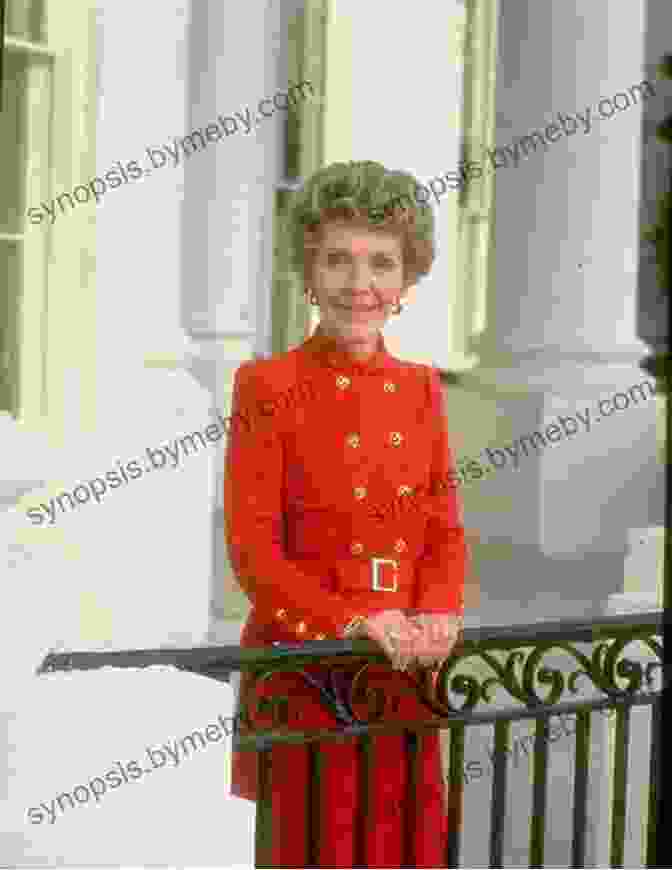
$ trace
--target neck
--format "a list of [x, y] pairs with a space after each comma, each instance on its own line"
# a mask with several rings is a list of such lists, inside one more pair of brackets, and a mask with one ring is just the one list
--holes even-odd
[[369, 339], [371, 340], [342, 341], [341, 345], [345, 351], [357, 361], [365, 361], [371, 357], [376, 351], [377, 343], [376, 338]]
[[334, 340], [340, 349], [351, 356], [355, 360], [359, 362], [365, 361], [371, 357], [377, 350], [379, 337], [378, 334], [364, 337], [345, 338], [341, 335], [333, 333], [326, 328], [325, 333]]

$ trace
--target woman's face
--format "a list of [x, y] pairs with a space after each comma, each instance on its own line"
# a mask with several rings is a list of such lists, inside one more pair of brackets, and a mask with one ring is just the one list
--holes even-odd
[[397, 301], [408, 292], [404, 285], [404, 268], [401, 242], [395, 234], [380, 232], [339, 221], [333, 221], [323, 225], [320, 245], [315, 257], [312, 280], [309, 284], [319, 302], [322, 325], [329, 334], [351, 341], [365, 341], [375, 335], [387, 322]]

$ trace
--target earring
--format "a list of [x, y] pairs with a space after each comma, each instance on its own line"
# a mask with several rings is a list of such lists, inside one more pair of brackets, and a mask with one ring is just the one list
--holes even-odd
[[395, 315], [400, 315], [402, 312], [404, 307], [399, 298], [397, 300], [391, 312]]
[[308, 298], [309, 303], [314, 306], [319, 306], [319, 301], [317, 297], [312, 290], [306, 290], [305, 294]]

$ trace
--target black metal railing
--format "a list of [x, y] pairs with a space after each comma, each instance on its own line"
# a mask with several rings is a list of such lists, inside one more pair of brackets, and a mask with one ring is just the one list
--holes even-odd
[[[563, 714], [576, 716], [571, 858], [571, 867], [585, 867], [592, 711], [615, 710], [615, 745], [611, 815], [610, 867], [624, 867], [631, 712], [634, 707], [651, 706], [648, 806], [637, 808], [647, 816], [646, 867], [657, 866], [657, 803], [660, 785], [660, 702], [662, 678], [662, 611], [579, 621], [538, 622], [523, 626], [467, 628], [453, 655], [443, 663], [434, 684], [428, 670], [413, 671], [413, 691], [427, 710], [427, 720], [408, 722], [398, 719], [399, 699], [379, 689], [366, 689], [366, 669], [386, 661], [379, 649], [369, 641], [323, 641], [253, 650], [230, 646], [102, 652], [53, 653], [47, 656], [37, 673], [108, 666], [141, 667], [162, 664], [228, 682], [234, 672], [249, 673], [252, 684], [266, 687], [255, 708], [239, 711], [240, 730], [235, 738], [236, 749], [259, 753], [255, 866], [270, 867], [271, 839], [272, 746], [292, 743], [309, 745], [308, 852], [311, 866], [317, 866], [321, 747], [335, 740], [356, 739], [360, 749], [358, 856], [364, 856], [364, 819], [376, 795], [372, 793], [369, 771], [377, 734], [404, 732], [408, 769], [405, 822], [409, 847], [412, 840], [418, 760], [423, 734], [438, 729], [450, 730], [447, 788], [459, 798], [445, 846], [446, 866], [459, 867], [460, 858], [465, 731], [471, 726], [494, 724], [494, 761], [490, 809], [490, 867], [503, 867], [510, 723], [520, 720], [536, 720], [528, 867], [544, 867], [548, 780], [549, 719]], [[328, 731], [300, 730], [290, 719], [290, 697], [268, 695], [268, 677], [275, 672], [295, 673], [316, 664], [330, 672], [359, 665], [347, 688], [345, 703], [341, 694], [324, 689], [322, 699], [341, 725]], [[638, 643], [650, 660], [643, 662], [624, 656], [626, 648]], [[506, 707], [493, 710], [497, 686], [508, 694]], [[269, 717], [269, 728], [259, 731], [259, 715]], [[569, 665], [558, 664], [559, 652], [570, 659]], [[460, 706], [451, 700], [450, 693], [463, 697]], [[252, 734], [250, 712], [255, 712], [256, 729]], [[467, 673], [469, 664], [478, 666], [479, 674]], [[410, 853], [405, 866], [413, 866]]]

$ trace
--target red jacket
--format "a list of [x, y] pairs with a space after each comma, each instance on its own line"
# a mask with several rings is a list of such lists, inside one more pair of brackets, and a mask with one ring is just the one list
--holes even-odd
[[[454, 472], [438, 374], [432, 367], [397, 360], [387, 352], [381, 335], [377, 352], [364, 363], [356, 363], [319, 329], [298, 348], [268, 359], [241, 364], [235, 375], [231, 429], [226, 454], [225, 507], [226, 536], [231, 565], [252, 606], [241, 640], [242, 646], [338, 637], [352, 617], [385, 609], [463, 613], [466, 548], [455, 488], [445, 486]], [[410, 507], [402, 511], [381, 509], [408, 494]]]

